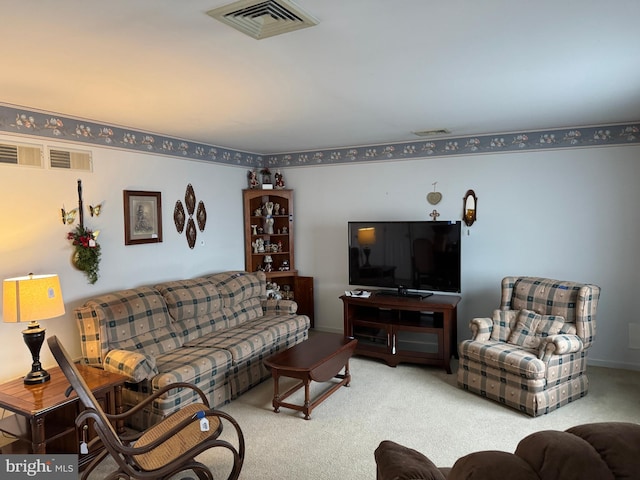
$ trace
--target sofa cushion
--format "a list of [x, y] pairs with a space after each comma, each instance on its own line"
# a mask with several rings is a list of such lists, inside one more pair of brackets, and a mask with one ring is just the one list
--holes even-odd
[[524, 309], [519, 312], [517, 324], [510, 335], [507, 341], [512, 344], [519, 345], [529, 348], [538, 348], [542, 338], [559, 333], [564, 323], [564, 318], [560, 316], [550, 315], [541, 315], [529, 310]]
[[541, 480], [552, 479], [575, 480], [614, 480], [614, 476], [596, 450], [584, 439], [566, 432], [548, 430], [534, 433], [521, 440], [516, 449], [515, 454], [525, 460], [537, 473]]
[[576, 426], [568, 429], [568, 432], [585, 440], [595, 449], [617, 479], [636, 479], [640, 471], [640, 425], [631, 423], [619, 422], [602, 422]]
[[537, 350], [529, 349], [519, 346], [503, 342], [496, 342], [492, 341], [482, 342], [470, 340], [463, 340], [459, 346], [459, 351], [460, 357], [482, 365], [513, 374], [524, 379], [541, 379], [545, 378], [546, 368], [544, 363], [539, 359]]
[[237, 271], [219, 273], [207, 276], [207, 279], [214, 283], [221, 295], [225, 306], [231, 308], [236, 306], [249, 299], [258, 298], [266, 298], [266, 277], [264, 272], [257, 272], [253, 273]]
[[492, 320], [493, 324], [490, 339], [496, 341], [501, 341], [506, 342], [517, 323], [519, 311], [515, 310], [503, 310], [497, 309], [493, 311]]
[[529, 464], [521, 458], [511, 453], [500, 451], [479, 451], [467, 455], [458, 459], [453, 466], [447, 478], [449, 480], [504, 480], [508, 479], [527, 480], [540, 480]]
[[242, 301], [231, 307], [224, 307], [223, 312], [225, 321], [228, 327], [236, 327], [250, 321], [254, 320], [263, 316], [263, 310], [261, 304], [261, 299], [258, 297], [254, 297]]
[[445, 480], [445, 476], [436, 466], [434, 463], [421, 453], [413, 449], [398, 444], [389, 440], [383, 440], [373, 454], [377, 465], [377, 480]]
[[[156, 360], [156, 367], [159, 373], [152, 380], [152, 392], [172, 383], [181, 382], [192, 383], [206, 391], [210, 385], [214, 384], [216, 378], [222, 379], [232, 365], [232, 356], [227, 350], [220, 348], [191, 348], [183, 347], [160, 356]], [[164, 396], [164, 399], [176, 395], [176, 390]]]
[[274, 343], [274, 338], [272, 333], [268, 330], [247, 328], [246, 326], [243, 326], [214, 332], [189, 342], [184, 346], [191, 347], [203, 347], [224, 349], [230, 353], [232, 357], [235, 366], [265, 352], [268, 352]]
[[123, 290], [103, 295], [87, 302], [87, 306], [92, 307], [97, 311], [101, 321], [105, 324], [106, 331], [108, 338], [109, 349], [116, 349], [138, 351], [151, 356], [157, 356], [175, 349], [181, 346], [182, 342], [173, 327], [170, 316], [163, 298], [157, 290], [149, 287], [141, 287], [129, 290]]
[[262, 317], [248, 323], [243, 326], [256, 330], [267, 330], [273, 335], [274, 343], [278, 344], [285, 343], [290, 339], [294, 338], [299, 334], [308, 330], [310, 326], [310, 320], [308, 316], [304, 315], [293, 315], [287, 316], [267, 314]]
[[181, 335], [184, 341], [188, 341], [229, 326], [222, 309], [223, 305], [222, 297], [212, 281], [205, 278], [196, 278], [194, 279], [166, 282], [155, 286], [165, 300], [169, 313], [173, 319], [176, 331]]

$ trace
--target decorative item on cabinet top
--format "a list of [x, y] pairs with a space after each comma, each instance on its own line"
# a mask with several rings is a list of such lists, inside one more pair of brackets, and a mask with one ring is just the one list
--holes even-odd
[[[204, 232], [206, 224], [207, 216], [206, 209], [203, 201], [199, 201], [196, 211], [196, 195], [192, 185], [188, 183], [185, 194], [186, 213], [181, 200], [177, 201], [174, 208], [174, 222], [177, 232], [181, 234], [185, 229], [186, 224], [186, 230], [185, 234], [189, 248], [192, 249], [195, 247], [197, 237], [196, 220], [199, 231]], [[195, 213], [196, 221], [193, 217]]]

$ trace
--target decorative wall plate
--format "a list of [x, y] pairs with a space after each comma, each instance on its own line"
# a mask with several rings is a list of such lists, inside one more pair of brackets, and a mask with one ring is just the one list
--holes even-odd
[[173, 215], [175, 225], [178, 233], [182, 233], [185, 225], [186, 217], [184, 209], [182, 202], [179, 199], [176, 203], [174, 210], [174, 217]]
[[185, 202], [187, 211], [190, 216], [194, 214], [195, 210], [196, 198], [194, 190], [191, 184], [188, 184], [185, 195]]
[[192, 217], [190, 217], [187, 222], [186, 231], [186, 235], [189, 247], [192, 249], [195, 247], [197, 232], [196, 228], [195, 223]]
[[427, 200], [431, 205], [435, 205], [439, 203], [440, 202], [442, 198], [442, 194], [439, 192], [435, 192], [435, 191], [427, 194]]
[[205, 228], [207, 217], [205, 206], [203, 202], [204, 201], [200, 201], [198, 205], [196, 216], [198, 225], [200, 231], [203, 232]]

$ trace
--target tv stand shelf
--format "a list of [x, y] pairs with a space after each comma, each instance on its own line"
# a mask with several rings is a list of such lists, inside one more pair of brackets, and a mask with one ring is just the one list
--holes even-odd
[[358, 339], [356, 354], [378, 358], [395, 367], [401, 362], [408, 362], [442, 366], [450, 375], [450, 358], [457, 353], [457, 306], [461, 297], [435, 294], [422, 299], [405, 296], [390, 296], [375, 292], [368, 298], [349, 296], [344, 295], [340, 297], [344, 307], [344, 335]]

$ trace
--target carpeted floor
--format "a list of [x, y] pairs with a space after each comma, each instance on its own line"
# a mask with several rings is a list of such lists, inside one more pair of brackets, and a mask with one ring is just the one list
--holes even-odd
[[[256, 480], [348, 479], [353, 480], [375, 479], [374, 450], [382, 440], [390, 439], [421, 451], [440, 466], [451, 466], [457, 458], [473, 451], [484, 450], [514, 451], [520, 439], [535, 431], [551, 429], [563, 430], [577, 424], [604, 421], [628, 421], [640, 423], [640, 372], [589, 367], [590, 391], [586, 397], [546, 415], [534, 418], [457, 388], [455, 374], [449, 375], [437, 368], [406, 364], [393, 368], [376, 360], [356, 356], [351, 361], [352, 382], [350, 387], [340, 389], [312, 412], [311, 420], [305, 421], [301, 413], [283, 408], [277, 415], [271, 408], [272, 380], [267, 380], [222, 409], [238, 420], [244, 432], [247, 450], [241, 479]], [[216, 478], [226, 478], [230, 463], [228, 456], [211, 451], [198, 458], [213, 469]], [[110, 464], [107, 460], [90, 478], [96, 480], [104, 478]], [[173, 477], [177, 480], [196, 477], [191, 471]], [[292, 399], [299, 401], [304, 392], [298, 392]], [[228, 428], [222, 435], [229, 436], [232, 430]], [[315, 384], [315, 392], [325, 386]]]

